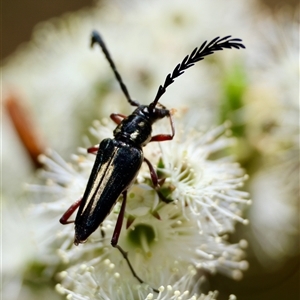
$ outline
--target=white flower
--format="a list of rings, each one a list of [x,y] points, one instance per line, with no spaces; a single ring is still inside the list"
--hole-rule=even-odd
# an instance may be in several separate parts
[[[60,276],[64,281],[69,283],[72,289],[67,289],[59,284],[56,287],[59,293],[71,295],[73,299],[83,299],[82,296],[86,299],[132,299],[184,299],[189,300],[215,299],[216,293],[210,293],[206,296],[203,294],[197,295],[198,289],[197,291],[198,284],[195,284],[193,278],[196,274],[196,270],[190,266],[179,280],[172,285],[169,285],[165,287],[162,286],[158,288],[158,294],[154,292],[149,292],[149,288],[138,285],[134,286],[125,282],[121,274],[116,271],[116,266],[108,259],[104,260],[99,263],[100,259],[96,259],[88,265],[77,265],[67,271],[60,272]],[[174,276],[174,272],[164,272],[164,276],[169,276],[170,281]],[[184,290],[185,287],[190,289],[188,290]]]
[[[293,147],[299,147],[299,74],[300,70],[299,59],[299,21],[287,14],[281,13],[278,17],[277,23],[269,17],[261,19],[257,26],[262,29],[259,32],[259,36],[262,42],[254,45],[254,49],[250,54],[256,56],[256,60],[253,60],[254,66],[248,66],[254,69],[249,74],[251,83],[249,86],[245,96],[245,107],[243,110],[247,124],[246,136],[248,140],[254,148],[267,158],[267,156],[276,156],[283,150]]]
[[[153,163],[158,165],[159,176],[166,177],[165,183],[156,191],[151,187],[148,170],[144,165],[137,182],[128,192],[128,204],[122,230],[119,240],[119,245],[128,252],[129,259],[136,273],[147,284],[141,286],[131,273],[126,262],[117,250],[111,247],[110,242],[120,207],[118,202],[113,211],[102,224],[101,229],[94,232],[86,244],[76,247],[72,245],[74,237],[72,226],[63,226],[58,223],[58,219],[73,202],[82,196],[92,163],[91,155],[74,156],[74,166],[67,165],[56,153],[49,153],[52,158],[41,157],[47,171],[41,174],[48,182],[47,186],[31,186],[31,189],[39,190],[43,193],[50,192],[57,199],[41,204],[37,204],[32,207],[32,213],[43,217],[51,233],[43,232],[43,236],[53,236],[43,245],[50,255],[55,253],[55,247],[59,248],[58,253],[64,262],[71,265],[62,276],[62,284],[58,287],[78,299],[84,296],[94,299],[109,297],[125,299],[131,295],[138,299],[145,299],[151,290],[147,285],[154,288],[171,285],[174,291],[178,290],[182,293],[188,290],[190,295],[202,288],[200,282],[195,278],[202,278],[205,270],[212,273],[220,272],[239,280],[242,276],[242,271],[248,268],[247,262],[243,261],[243,249],[246,245],[245,241],[235,244],[227,243],[226,233],[233,232],[235,221],[248,222],[241,217],[243,205],[249,203],[247,193],[238,191],[246,177],[238,165],[227,158],[219,159],[210,159],[212,155],[231,145],[232,140],[223,136],[227,128],[222,126],[205,134],[192,130],[180,133],[180,126],[185,129],[183,117],[178,123],[178,133],[175,140],[145,147],[145,155],[149,154]],[[97,122],[97,129],[91,130],[101,139],[109,129]],[[159,294],[162,299],[171,293],[168,289],[162,289]],[[165,126],[157,124],[156,129],[163,133],[167,130]]]
[[[277,151],[292,146],[298,151],[298,73],[298,24],[288,17],[280,35],[275,21],[263,10],[259,16],[250,1],[244,2],[233,0],[224,2],[187,0],[183,6],[180,0],[161,1],[111,2],[98,8],[77,12],[39,26],[31,42],[5,63],[2,71],[5,96],[9,84],[29,101],[51,146],[64,156],[80,143],[81,131],[85,130],[92,119],[107,116],[112,112],[129,113],[130,109],[123,97],[99,48],[89,49],[89,36],[92,29],[100,30],[132,97],[145,104],[149,103],[168,72],[188,53],[206,39],[229,34],[243,38],[247,51],[224,51],[188,70],[168,91],[162,100],[164,105],[178,109],[192,108],[187,112],[188,127],[184,121],[183,133],[180,128],[181,120],[176,121],[176,140],[158,145],[148,145],[144,153],[159,169],[160,176],[167,178],[160,192],[174,202],[167,204],[161,202],[156,192],[151,188],[148,169],[143,165],[137,183],[130,190],[126,217],[120,241],[131,257],[138,248],[137,259],[160,264],[164,257],[157,257],[158,250],[165,247],[170,257],[164,263],[170,265],[175,264],[174,257],[179,255],[183,262],[177,267],[180,272],[188,266],[211,272],[221,272],[240,279],[242,270],[247,267],[240,249],[246,245],[245,240],[232,246],[226,240],[226,233],[233,231],[236,221],[247,223],[242,214],[242,207],[249,202],[247,193],[237,190],[245,178],[238,165],[229,158],[218,158],[218,150],[230,144],[233,140],[222,137],[223,126],[204,134],[188,129],[194,127],[200,130],[215,122],[218,102],[223,98],[221,83],[227,76],[226,71],[237,65],[244,69],[244,76],[248,79],[245,98],[247,106],[237,113],[238,117],[245,115],[247,141],[263,155],[277,155]],[[72,225],[63,227],[58,223],[58,219],[68,207],[82,195],[94,158],[82,148],[79,155],[74,156],[72,164],[67,164],[54,152],[43,158],[49,170],[43,174],[50,186],[36,186],[36,204],[30,215],[40,225],[32,228],[29,235],[37,241],[35,245],[39,251],[34,258],[47,266],[45,274],[52,275],[61,267],[61,260],[73,266],[67,271],[70,277],[85,263],[88,270],[98,249],[105,249],[97,266],[102,266],[107,256],[120,274],[136,283],[121,255],[110,246],[110,240],[120,206],[118,204],[103,224],[104,240],[97,230],[85,245],[74,247]],[[280,185],[280,172],[269,176],[265,172],[252,186],[257,199],[254,209],[250,214],[258,242],[264,250],[261,260],[272,257],[279,262],[283,252],[291,254],[289,245],[295,236],[294,221],[298,219],[297,200],[285,205],[285,185]],[[4,137],[9,147],[4,147],[3,162],[5,173],[3,191],[15,194],[19,181],[28,181],[28,173],[23,172],[25,160],[11,132],[6,129],[9,124],[4,117]],[[96,143],[112,134],[112,122],[92,128]],[[19,258],[23,257],[20,273],[20,279],[25,265],[32,261],[32,254],[28,255],[29,247],[15,249],[20,254],[14,262],[11,257],[6,265],[20,262]],[[133,229],[142,232],[150,228],[159,237],[158,241],[144,239],[142,234],[138,234],[139,242],[133,245]],[[161,281],[165,285],[170,284],[184,293],[180,281],[168,282],[168,268]],[[157,272],[152,271],[143,279],[152,286],[158,288],[153,277]],[[265,218],[265,209],[273,216],[278,216],[278,222],[273,227],[274,218]],[[166,289],[159,296],[169,299],[171,294]],[[271,230],[266,240],[261,227]],[[187,282],[202,274],[195,276],[185,273]],[[135,221],[126,229],[127,219]],[[102,284],[97,268],[95,278]],[[281,240],[284,251],[277,244],[277,238]],[[265,208],[264,198],[273,195],[266,200],[270,204]],[[84,286],[78,286],[79,293],[84,290]],[[263,193],[273,187],[269,194]],[[88,140],[83,146],[90,146]],[[179,235],[181,243],[176,243]],[[64,288],[68,286],[64,279]],[[244,65],[241,58],[246,58]]]
[[[259,155],[259,168],[255,174],[251,174],[250,189],[254,204],[249,211],[251,242],[252,247],[258,260],[268,271],[282,268],[287,260],[298,252],[299,235],[299,107],[299,21],[296,16],[292,17],[283,10],[277,17],[277,23],[270,17],[261,19],[257,25],[260,29],[259,35],[264,43],[257,44],[254,52],[257,57],[255,72],[250,72],[252,83],[249,87],[246,97],[245,117],[247,124],[246,138]]]

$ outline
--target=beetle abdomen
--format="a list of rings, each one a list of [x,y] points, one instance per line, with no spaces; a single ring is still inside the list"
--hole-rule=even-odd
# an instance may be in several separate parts
[[[96,160],[89,179],[86,190],[82,199],[82,204],[80,207],[75,220],[75,243],[80,243],[85,241],[91,233],[95,231],[104,220],[111,210],[117,201],[120,194],[130,186],[136,177],[143,161],[143,154],[142,149],[125,145],[113,139],[105,139],[100,143],[96,158]]]

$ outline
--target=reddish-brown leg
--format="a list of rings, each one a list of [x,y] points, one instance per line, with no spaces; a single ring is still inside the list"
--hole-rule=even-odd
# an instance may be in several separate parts
[[[80,199],[78,200],[69,207],[69,208],[63,215],[60,219],[61,220],[59,220],[61,224],[65,225],[67,224],[74,223],[74,220],[69,221],[70,216],[74,213],[75,210],[79,207],[82,200],[83,199]]]
[[[169,117],[171,129],[171,134],[159,134],[152,137],[150,141],[151,142],[155,141],[160,142],[170,140],[172,140],[175,134],[175,131],[173,121],[170,113]]]
[[[122,247],[118,245],[118,242],[119,236],[121,232],[122,225],[125,213],[126,202],[127,198],[127,190],[123,192],[123,201],[121,207],[116,224],[113,235],[111,241],[111,245],[115,248],[117,248],[122,255],[123,257],[126,261],[133,275],[141,284],[145,282],[137,275],[137,274],[132,266],[130,261],[128,257],[128,252],[122,249]],[[152,288],[154,292],[158,293],[160,292],[156,289]]]
[[[87,149],[87,153],[96,154],[99,148],[98,146],[93,146]]]
[[[110,116],[111,120],[112,119],[118,126],[125,117],[126,119],[126,116],[122,114],[116,113],[112,113]]]
[[[155,188],[160,186],[165,180],[165,178],[159,179],[157,174],[153,166],[148,159],[144,157],[144,160],[146,164],[147,164],[149,169],[152,182]]]

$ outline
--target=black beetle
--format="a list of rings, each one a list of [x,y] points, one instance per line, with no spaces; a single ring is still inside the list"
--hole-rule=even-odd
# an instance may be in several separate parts
[[[171,111],[167,109],[158,102],[160,98],[165,92],[167,87],[174,82],[174,79],[183,74],[185,70],[192,66],[206,56],[212,54],[216,51],[222,50],[226,48],[245,48],[240,39],[236,39],[229,36],[222,38],[217,37],[207,44],[206,40],[201,46],[196,48],[179,63],[175,68],[172,73],[168,74],[163,85],[160,85],[154,101],[147,105],[141,105],[137,102],[132,100],[124,83],[105,45],[103,40],[98,32],[94,31],[92,33],[91,46],[97,43],[101,48],[112,69],[119,84],[128,102],[133,106],[137,106],[133,113],[127,117],[121,114],[111,114],[111,118],[117,125],[113,133],[114,139],[104,139],[97,147],[88,148],[88,153],[96,153],[96,159],[89,178],[83,197],[72,205],[64,214],[59,221],[63,224],[75,222],[75,237],[74,244],[77,245],[84,242],[102,223],[115,205],[120,195],[123,194],[123,201],[111,241],[112,246],[118,249],[126,260],[134,276],[142,283],[144,282],[137,275],[132,267],[125,251],[118,244],[118,239],[120,234],[125,211],[127,192],[130,187],[135,180],[139,171],[143,161],[148,165],[154,187],[158,187],[164,180],[159,180],[153,167],[149,161],[144,157],[142,147],[151,142],[155,141],[159,142],[163,141],[172,140],[175,132],[171,115]],[[171,134],[159,134],[151,137],[153,123],[165,117],[169,117],[171,129]],[[69,221],[69,216],[79,207],[75,221]]]

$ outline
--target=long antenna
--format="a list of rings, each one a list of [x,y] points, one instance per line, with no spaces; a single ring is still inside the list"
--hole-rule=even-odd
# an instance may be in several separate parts
[[[235,38],[230,39],[231,36],[227,36],[222,38],[218,37],[214,38],[208,45],[206,40],[199,48],[197,47],[192,51],[190,55],[188,55],[174,68],[173,72],[168,74],[165,80],[164,84],[159,86],[156,96],[153,102],[149,105],[149,109],[152,111],[161,97],[166,91],[167,87],[173,83],[174,79],[178,77],[184,73],[184,71],[192,66],[197,62],[204,59],[204,57],[212,54],[216,51],[222,50],[226,48],[230,49],[231,48],[237,48],[235,49],[246,48],[242,43],[239,43],[243,40]]]
[[[103,40],[98,32],[94,30],[91,35],[91,48],[96,43],[100,46],[113,71],[117,80],[120,85],[121,89],[123,92],[128,102],[133,106],[139,106],[139,103],[131,99],[131,98],[128,91],[126,86],[123,81],[109,53]]]

